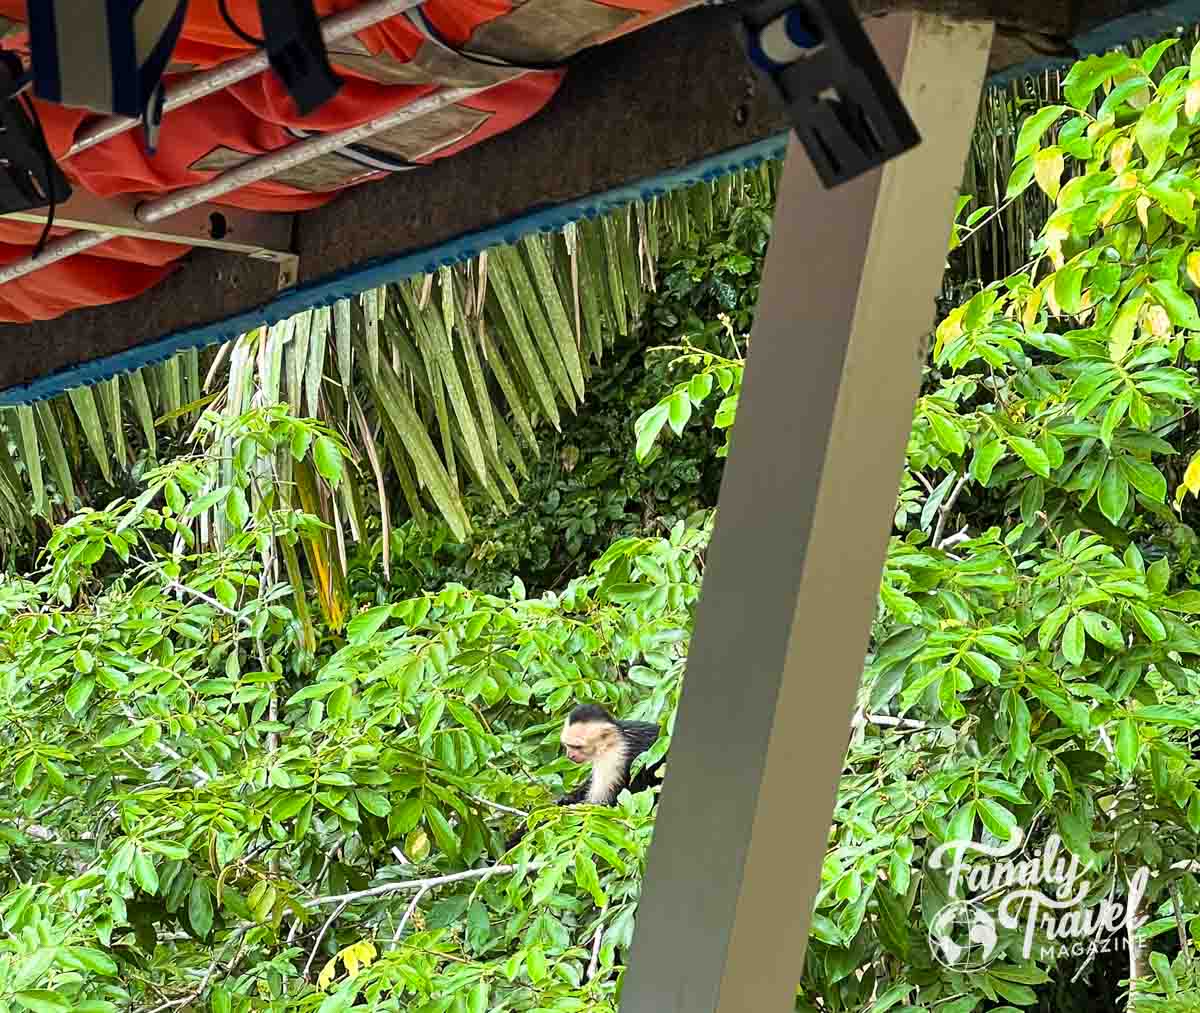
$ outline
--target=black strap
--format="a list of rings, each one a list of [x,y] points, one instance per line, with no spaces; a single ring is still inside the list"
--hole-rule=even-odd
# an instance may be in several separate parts
[[[341,88],[343,81],[331,67],[317,17],[311,0],[258,0],[266,47],[270,64],[295,102],[301,116],[307,116],[332,98]]]

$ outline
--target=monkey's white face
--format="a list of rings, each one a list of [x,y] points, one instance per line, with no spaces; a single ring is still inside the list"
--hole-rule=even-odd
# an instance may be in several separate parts
[[[575,763],[593,763],[615,745],[615,730],[609,725],[597,722],[565,723],[560,739],[568,759]]]

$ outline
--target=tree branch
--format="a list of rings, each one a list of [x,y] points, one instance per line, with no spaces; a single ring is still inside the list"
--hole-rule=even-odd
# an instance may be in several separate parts
[[[939,509],[939,514],[932,540],[934,548],[941,548],[942,535],[949,515],[969,478],[969,471],[964,471],[946,500]]]
[[[393,936],[393,944],[398,943],[408,922],[415,911],[420,901],[423,897],[431,888],[430,886],[423,886],[416,894],[406,909],[404,914]]]
[[[224,614],[233,618],[245,625],[250,624],[235,611],[214,598],[180,583],[172,580],[166,587],[170,590],[174,590],[188,594],[218,610]]]
[[[525,818],[529,817],[529,813],[522,810],[495,802],[488,799],[472,795],[466,797],[479,804],[497,811]]]
[[[326,920],[318,934],[302,973],[302,977],[307,980],[312,963],[321,944],[327,932],[332,924],[348,906],[351,901],[347,899],[342,901]]]
[[[344,902],[349,903],[359,900],[414,889],[425,889],[460,881],[482,878],[519,871],[519,865],[495,865],[483,868],[468,870],[443,876],[394,882],[363,890],[349,893],[315,898],[304,902],[303,906],[308,910],[327,904]],[[539,870],[550,864],[547,860],[529,863],[525,868],[529,871]]]
[[[181,754],[160,740],[156,743],[156,747],[160,753],[175,761],[183,762],[184,758]],[[207,772],[197,765],[193,765],[191,773],[199,784],[203,784],[211,779]],[[134,723],[138,717],[129,706],[122,702],[121,709],[129,721]]]
[[[592,943],[591,956],[584,981],[589,981],[596,975],[599,965],[599,956],[603,935],[603,927],[602,922],[598,922],[594,934]],[[606,909],[601,909],[600,914],[600,918],[602,919]]]
[[[235,930],[226,941],[212,961],[196,989],[184,997],[166,1002],[149,1010],[148,1013],[162,1013],[167,1010],[193,1003],[201,997],[207,988],[217,966],[233,942],[244,935],[250,926],[244,926]],[[241,953],[240,947],[234,963],[240,959]]]
[[[965,527],[956,533],[946,537],[937,547],[944,550],[971,539],[970,535]]]
[[[869,714],[859,710],[851,723],[856,726],[865,724],[869,724],[884,727],[891,727],[915,730],[924,730],[927,726],[926,722],[914,719],[903,718],[884,715]]]

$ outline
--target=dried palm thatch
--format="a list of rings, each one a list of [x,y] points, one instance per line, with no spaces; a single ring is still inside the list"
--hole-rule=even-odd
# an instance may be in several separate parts
[[[473,486],[502,508],[518,502],[518,480],[538,450],[538,429],[577,409],[585,396],[589,377],[617,336],[637,328],[649,293],[655,290],[660,243],[706,235],[722,210],[775,193],[779,164],[769,163],[641,202],[550,234],[536,234],[432,274],[402,280],[241,335],[215,349],[188,350],[165,362],[36,404],[9,409],[0,414],[0,551],[42,523],[62,519],[89,499],[109,498],[129,474],[178,449],[185,440],[221,431],[198,420],[239,417],[252,408],[285,404],[294,416],[318,419],[338,432],[357,466],[333,492],[283,455],[270,482],[299,494],[305,508],[330,526],[306,545],[311,569],[342,579],[346,536],[363,537],[367,511],[378,511],[384,533],[399,519],[439,514],[457,538],[466,539],[471,529],[463,492]],[[194,520],[199,541],[219,544],[230,532],[225,515],[213,511]]]

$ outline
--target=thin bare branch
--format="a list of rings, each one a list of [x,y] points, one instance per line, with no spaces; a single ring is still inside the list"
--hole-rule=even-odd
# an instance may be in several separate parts
[[[394,944],[399,942],[406,926],[416,909],[420,901],[432,887],[425,886],[418,891],[406,909],[404,914],[395,932],[392,940]]]
[[[958,480],[950,494],[939,509],[938,518],[932,540],[933,547],[942,548],[942,537],[946,522],[962,490],[969,479],[969,472],[965,472]]]
[[[468,870],[443,876],[394,882],[363,890],[349,893],[315,898],[304,902],[304,907],[310,909],[332,903],[351,902],[392,893],[438,886],[460,881],[484,878],[489,878],[493,875],[506,874],[519,871],[521,866],[509,864]],[[540,870],[550,863],[546,861],[531,862],[525,867],[527,871]]]
[[[591,956],[584,981],[589,981],[594,978],[598,970],[599,964],[599,957],[603,935],[603,927],[602,921],[597,924],[592,941]],[[602,919],[606,909],[602,909],[600,913],[600,919]]]
[[[529,817],[529,813],[519,809],[501,804],[488,799],[468,794],[468,798],[477,803],[493,810],[525,818]]]
[[[331,914],[326,920],[319,932],[305,965],[302,976],[307,979],[312,963],[325,936],[332,924],[349,905],[350,900],[344,900]]]

